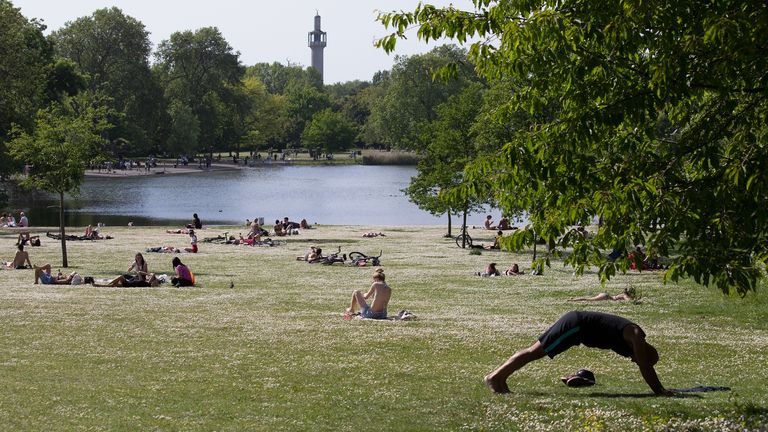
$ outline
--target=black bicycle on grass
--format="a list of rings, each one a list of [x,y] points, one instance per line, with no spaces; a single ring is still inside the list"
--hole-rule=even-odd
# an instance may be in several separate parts
[[[376,266],[380,265],[380,257],[382,256],[383,250],[381,250],[378,256],[367,255],[360,252],[350,252],[349,255],[350,262],[348,264],[351,266],[356,266],[363,267],[361,266],[371,265]]]
[[[456,243],[458,247],[463,248],[472,248],[473,245],[471,237],[467,231],[466,226],[464,226],[460,234],[454,238]]]

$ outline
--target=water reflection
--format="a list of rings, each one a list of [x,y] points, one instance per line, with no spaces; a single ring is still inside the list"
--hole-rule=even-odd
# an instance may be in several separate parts
[[[67,197],[67,226],[80,226],[101,222],[111,225],[122,225],[132,221],[138,225],[168,225],[190,220],[192,213],[198,213],[205,223],[232,224],[263,216],[267,222],[287,216],[294,220],[305,218],[311,223],[331,224],[414,225],[445,224],[445,217],[437,218],[419,209],[406,198],[401,189],[405,188],[416,171],[414,167],[386,166],[355,166],[269,166],[237,171],[228,171],[172,176],[158,175],[116,178],[87,178],[78,197]],[[58,225],[58,197],[24,195],[14,197],[11,208],[27,209],[33,225]]]

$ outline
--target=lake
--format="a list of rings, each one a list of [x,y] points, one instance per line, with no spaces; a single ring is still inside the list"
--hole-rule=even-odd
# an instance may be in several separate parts
[[[267,166],[231,171],[217,171],[184,175],[157,175],[111,178],[86,178],[79,197],[66,197],[67,226],[82,226],[100,222],[110,225],[124,225],[131,221],[138,225],[172,225],[191,220],[192,213],[198,213],[204,224],[239,224],[255,217],[263,217],[268,225],[286,216],[295,221],[305,218],[312,224],[397,225],[431,225],[448,223],[445,215],[439,218],[421,210],[409,201],[402,191],[417,172],[414,166],[374,166],[346,165],[342,166]],[[28,194],[11,198],[10,209],[26,209],[32,224],[38,226],[58,226],[58,197],[46,194]],[[480,224],[482,217],[474,216]]]

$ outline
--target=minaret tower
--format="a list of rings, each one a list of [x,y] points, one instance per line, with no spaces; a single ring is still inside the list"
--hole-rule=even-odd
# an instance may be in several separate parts
[[[323,74],[323,50],[326,46],[327,43],[326,38],[326,32],[321,31],[321,18],[317,10],[314,19],[314,30],[308,33],[308,45],[311,50],[311,66],[319,72],[322,80]]]

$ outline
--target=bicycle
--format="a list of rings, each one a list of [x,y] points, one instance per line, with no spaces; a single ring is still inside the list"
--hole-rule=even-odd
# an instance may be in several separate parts
[[[350,252],[349,257],[350,261],[347,265],[354,266],[358,266],[360,267],[368,265],[369,263],[374,266],[380,266],[380,257],[382,256],[383,250],[381,250],[378,256],[372,256],[366,255],[360,252]]]
[[[467,231],[465,226],[459,235],[454,238],[456,243],[458,247],[463,248],[467,247],[472,248],[473,246],[472,240],[471,236],[470,236]]]
[[[226,232],[222,235],[219,235],[215,237],[206,237],[200,240],[200,242],[211,243],[225,244],[229,244],[233,242],[235,238],[230,238],[229,234],[230,233]]]

